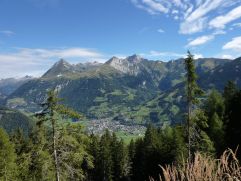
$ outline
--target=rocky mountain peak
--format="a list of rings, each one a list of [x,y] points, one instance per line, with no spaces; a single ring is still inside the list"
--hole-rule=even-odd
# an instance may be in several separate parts
[[[75,67],[63,59],[61,59],[53,65],[42,77],[46,78],[47,77],[59,77],[63,75],[63,74],[68,72],[72,72],[74,68]]]
[[[123,59],[118,58],[114,56],[108,61],[105,63],[107,64],[123,73],[134,75],[137,75],[140,71],[139,63],[144,59],[139,56],[135,54],[135,55],[130,56]]]
[[[126,58],[127,61],[133,63],[138,63],[142,61],[144,59],[142,57],[136,54],[133,55]]]
[[[53,66],[54,67],[64,67],[68,68],[72,66],[72,65],[63,59],[60,59],[60,60],[56,62]]]
[[[107,64],[111,64],[113,62],[120,62],[122,60],[117,57],[113,56],[113,57],[109,59],[106,63]]]

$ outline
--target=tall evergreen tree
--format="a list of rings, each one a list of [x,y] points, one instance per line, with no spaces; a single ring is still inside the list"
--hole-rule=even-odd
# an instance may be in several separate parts
[[[205,112],[207,116],[207,122],[208,126],[207,129],[205,129],[210,138],[213,140],[216,150],[216,151],[218,155],[222,153],[224,150],[224,123],[223,123],[225,111],[225,105],[224,100],[222,96],[218,91],[214,90],[212,90],[205,104],[204,109]]]
[[[89,175],[89,178],[87,178],[91,181],[94,181],[99,179],[101,174],[100,175],[101,169],[100,160],[99,156],[100,152],[100,144],[99,137],[93,134],[91,135],[90,136],[90,143],[88,148],[89,152],[93,157],[93,162],[94,168],[93,168],[88,171]]]
[[[91,155],[87,152],[87,147],[89,140],[87,136],[82,133],[82,128],[80,124],[77,123],[73,124],[61,125],[61,131],[59,132],[57,149],[58,151],[58,155],[60,171],[60,175],[63,181],[64,180],[70,180],[74,181],[85,180],[87,179],[87,171],[92,168],[93,168],[93,159]]]
[[[52,90],[48,92],[47,102],[41,104],[43,108],[43,110],[39,113],[36,114],[36,117],[40,118],[40,120],[39,124],[47,121],[51,123],[52,135],[52,139],[53,143],[52,150],[54,158],[55,171],[56,173],[55,175],[56,181],[60,181],[60,170],[58,154],[57,149],[57,135],[56,131],[57,118],[57,114],[74,118],[79,118],[80,116],[79,114],[67,108],[63,105],[62,105],[58,103],[62,100],[58,98],[57,95],[56,91]]]
[[[223,96],[225,100],[225,104],[228,108],[228,103],[232,98],[235,94],[236,92],[237,94],[238,89],[233,81],[228,81],[224,88]]]
[[[175,161],[176,163],[180,163],[184,161],[182,160],[186,160],[187,156],[187,148],[185,142],[185,128],[182,126],[181,126],[178,125],[173,128],[174,130],[174,134],[175,150]]]
[[[118,181],[124,180],[127,179],[129,172],[130,168],[128,156],[128,153],[123,141],[118,139],[114,133],[113,132],[112,139],[112,144],[111,148],[113,163],[113,180]]]
[[[99,156],[100,162],[99,162],[101,166],[101,175],[100,180],[105,181],[112,181],[113,179],[113,162],[111,150],[112,142],[111,138],[111,134],[107,129],[106,132],[101,136],[100,145],[100,152]]]
[[[29,161],[28,170],[28,174],[29,180],[40,181],[50,181],[54,179],[54,166],[53,161],[49,147],[50,148],[51,147],[47,140],[45,127],[41,126],[39,127],[35,127],[35,128],[30,135],[28,146],[29,147],[29,151],[23,155],[23,159],[28,157]]]
[[[0,180],[7,181],[16,180],[17,173],[16,160],[16,155],[15,151],[14,146],[10,141],[8,134],[2,129],[4,128],[0,128]]]
[[[186,79],[187,87],[186,85],[187,99],[188,108],[187,117],[187,128],[188,146],[188,155],[189,161],[191,158],[191,134],[190,127],[192,115],[192,111],[193,105],[197,104],[198,102],[197,96],[199,96],[202,94],[202,90],[198,87],[196,80],[197,82],[197,76],[195,72],[194,55],[191,54],[190,51],[188,51],[187,58],[185,58],[185,68],[187,73],[186,74]]]
[[[229,105],[226,112],[226,119],[226,141],[227,147],[228,147],[234,150],[239,146],[238,153],[239,158],[241,158],[241,153],[240,149],[241,141],[241,102],[241,90],[237,92],[233,95],[233,96],[229,101]]]

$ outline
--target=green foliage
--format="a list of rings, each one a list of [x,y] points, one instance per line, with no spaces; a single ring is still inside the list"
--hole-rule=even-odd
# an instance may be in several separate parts
[[[195,104],[198,103],[198,96],[202,95],[203,93],[203,92],[199,87],[197,84],[197,75],[195,71],[194,55],[192,55],[188,50],[188,54],[186,59],[185,60],[185,68],[187,72],[186,74],[187,88],[187,101],[191,103],[191,104]]]
[[[127,179],[129,175],[130,167],[127,147],[124,145],[123,141],[118,139],[114,133],[112,135],[107,129],[106,131],[101,137],[91,136],[90,152],[94,157],[94,162],[95,168],[91,169],[90,172],[90,179],[93,180],[108,180],[118,181]]]
[[[14,145],[10,142],[8,134],[2,129],[4,128],[0,128],[0,180],[4,180],[5,181],[10,180],[14,180],[18,177],[16,177],[17,169],[15,161],[16,161],[16,156],[14,148]]]
[[[59,88],[59,96],[65,99],[62,103],[67,106],[72,108],[79,112],[83,113],[87,118],[112,118],[121,113],[126,119],[139,123],[151,122],[159,125],[166,121],[172,122],[170,124],[181,123],[186,101],[180,96],[183,96],[185,73],[184,58],[179,60],[167,62],[143,60],[136,65],[140,69],[140,73],[135,75],[124,74],[112,67],[107,63],[93,69],[83,69],[80,71],[73,72],[73,66],[65,62],[69,66],[54,66],[55,70],[51,69],[41,78],[31,80],[16,90],[13,94],[8,97],[6,101],[15,100],[11,106],[32,112],[37,112],[41,106],[37,105],[45,100],[48,90]],[[229,60],[217,59],[199,59],[195,60],[196,70],[200,78],[204,77],[207,73],[209,81],[201,84],[204,88],[209,89],[209,84],[213,84],[221,90],[222,86],[218,84],[223,84],[223,80],[213,81],[212,79],[215,75],[210,72],[216,68],[222,68],[225,63],[229,64]],[[159,112],[158,119],[152,120],[151,112]],[[238,71],[232,78],[234,80],[239,76]],[[150,107],[146,108],[149,102],[155,103]],[[145,109],[145,113],[141,114],[142,109]],[[63,76],[58,77],[59,73]],[[230,77],[226,75],[226,79]]]
[[[68,124],[66,125],[61,127],[61,131],[59,131],[57,148],[58,152],[58,157],[59,161],[61,178],[64,180],[85,180],[86,178],[86,171],[94,167],[93,166],[92,160],[93,160],[92,156],[88,154],[87,150],[87,146],[89,142],[88,137],[81,132],[82,127],[78,124]]]
[[[163,130],[158,129],[151,126],[149,126],[146,131],[145,137],[136,141],[135,144],[135,149],[131,148],[130,153],[132,166],[131,175],[132,180],[146,180],[151,176],[155,178],[158,178],[160,167],[157,165],[163,165],[184,159],[186,151],[184,140],[184,136],[183,131],[181,127],[176,127],[174,128],[168,127]],[[133,142],[131,146],[133,148]]]
[[[204,109],[206,116],[208,120],[207,121],[208,127],[205,129],[210,138],[213,140],[215,148],[217,153],[220,154],[225,150],[223,150],[224,144],[224,125],[223,121],[225,112],[225,104],[224,99],[220,93],[215,90],[212,90],[205,104]]]
[[[226,127],[226,142],[227,146],[233,149],[235,149],[239,146],[241,145],[241,120],[240,122],[241,114],[241,90],[240,90],[236,92],[230,99],[226,100],[228,105],[226,111],[225,121]],[[238,155],[240,159],[241,157],[241,152],[239,148]]]
[[[48,95],[47,101],[43,104],[43,111],[38,113],[39,120],[38,125],[27,135],[22,129],[18,129],[9,137],[0,127],[0,180],[39,181],[49,181],[56,180],[56,170],[58,170],[61,180],[85,180],[92,181],[99,180],[108,181],[147,180],[151,177],[156,179],[164,176],[159,166],[164,166],[168,164],[180,165],[188,156],[186,140],[185,125],[173,125],[171,127],[164,124],[159,128],[149,125],[144,136],[131,140],[129,144],[119,138],[125,133],[121,132],[113,133],[107,130],[101,135],[89,135],[84,132],[82,127],[79,123],[73,122],[63,124],[62,120],[70,116],[78,119],[82,116],[60,104],[62,100],[58,98],[55,92],[51,91]],[[191,145],[192,152],[198,152],[204,155],[210,155],[214,158],[215,154],[219,154],[228,147],[235,149],[241,142],[240,120],[241,114],[241,91],[237,89],[235,85],[229,82],[222,96],[217,90],[212,90],[200,108],[192,107],[195,108],[190,119]],[[179,114],[183,108],[179,110],[174,104],[167,105],[167,103],[178,103],[178,97],[184,92],[175,90],[168,94],[164,93],[141,106],[135,107],[133,111],[143,120],[148,116],[155,120],[163,118],[167,114],[162,114],[162,109],[169,109],[174,114]],[[105,92],[109,96],[119,97],[121,93],[125,94],[125,90],[114,89]],[[125,113],[133,116],[126,106]],[[9,114],[13,111],[5,108],[4,112]],[[237,153],[240,159],[241,157],[239,149]],[[197,101],[192,101],[192,106]],[[108,104],[105,101],[104,103],[108,108]],[[50,124],[43,124],[48,121]]]
[[[60,105],[59,103],[61,99],[58,98],[55,90],[52,90],[48,92],[47,102],[46,100],[46,102],[42,104],[43,110],[35,115],[40,119],[38,123],[41,126],[43,122],[47,122],[47,121],[51,123],[52,145],[52,149],[50,149],[52,152],[54,160],[55,172],[55,180],[59,181],[61,177],[65,178],[66,179],[73,179],[76,175],[79,177],[83,177],[83,173],[82,175],[81,172],[76,172],[74,167],[68,164],[69,159],[73,160],[74,159],[76,154],[72,154],[72,152],[65,151],[65,148],[71,148],[74,149],[69,151],[76,151],[76,150],[80,151],[78,146],[75,139],[73,137],[69,137],[65,130],[63,128],[62,132],[59,132],[60,136],[58,138],[57,132],[58,130],[56,129],[57,125],[57,116],[58,114],[66,117],[66,116],[74,118],[80,118],[80,115],[74,111],[68,108],[63,105]],[[75,164],[80,164],[79,162],[83,162],[83,158],[80,157],[81,161],[77,159]],[[61,169],[61,165],[65,165],[65,169]],[[77,148],[74,147],[73,144],[76,144]],[[79,168],[75,168],[81,171],[83,171]],[[61,147],[61,144],[65,146],[66,147]],[[68,167],[67,172],[66,171],[66,167],[67,169]],[[70,143],[67,142],[70,141]],[[79,153],[82,154],[82,152]],[[67,136],[68,138],[66,139]],[[62,144],[61,142],[62,139]]]
[[[4,128],[8,133],[12,133],[13,132],[17,129],[19,128],[23,130],[25,135],[27,135],[31,130],[34,124],[34,123],[33,119],[23,113],[19,111],[3,107],[0,107],[0,126]]]
[[[238,89],[234,82],[232,81],[228,81],[224,88],[223,95],[225,102],[227,108],[228,108],[230,101],[238,91]]]
[[[192,154],[191,151],[191,145],[192,147],[191,139],[192,135],[196,133],[191,132],[191,131],[195,129],[191,128],[192,110],[193,106],[199,102],[198,98],[203,92],[199,87],[197,84],[197,75],[195,71],[194,57],[188,50],[188,54],[186,59],[185,60],[186,78],[186,95],[188,108],[187,115],[187,129],[188,147],[188,157],[190,161],[191,159]],[[199,132],[195,132],[197,133]]]

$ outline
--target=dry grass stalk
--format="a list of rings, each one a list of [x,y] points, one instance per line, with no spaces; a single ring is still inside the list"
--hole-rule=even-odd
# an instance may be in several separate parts
[[[179,166],[172,165],[168,165],[164,167],[161,167],[163,172],[163,178],[160,177],[160,181],[241,181],[241,168],[238,160],[236,157],[236,152],[234,152],[230,149],[229,149],[224,152],[220,158],[221,159],[214,159],[210,156],[206,156],[196,152],[193,162],[190,163],[186,162],[183,164]],[[150,180],[154,181],[153,179]]]

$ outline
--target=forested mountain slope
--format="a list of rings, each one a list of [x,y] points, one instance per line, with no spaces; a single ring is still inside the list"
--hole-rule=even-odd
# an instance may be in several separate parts
[[[167,62],[159,61],[151,61],[143,58],[137,55],[133,55],[124,59],[114,57],[103,64],[93,63],[72,65],[62,59],[58,62],[40,78],[29,81],[20,87],[5,100],[5,105],[12,108],[22,109],[32,112],[39,110],[38,104],[42,102],[46,97],[46,92],[51,89],[57,89],[60,97],[64,98],[64,104],[71,107],[87,116],[89,119],[98,118],[103,118],[122,119],[139,123],[151,122],[161,124],[166,121],[171,123],[180,122],[182,119],[182,113],[185,108],[184,87],[184,77],[185,73],[184,64],[184,60],[180,59]],[[241,63],[240,58],[235,60],[208,58],[196,59],[196,69],[201,87],[207,90],[215,87],[221,90],[225,84],[227,80],[234,80],[240,86],[240,71]]]

